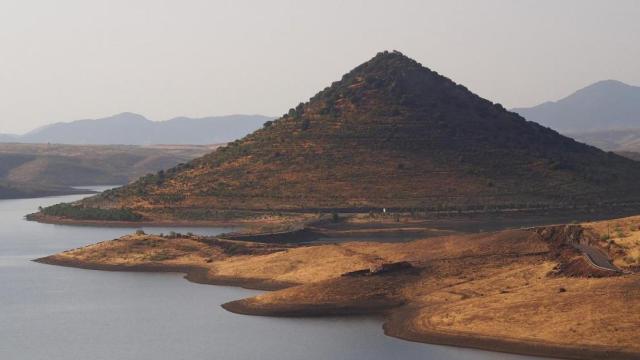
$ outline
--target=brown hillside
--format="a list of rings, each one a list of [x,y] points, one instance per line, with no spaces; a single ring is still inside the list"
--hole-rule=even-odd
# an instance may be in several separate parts
[[[85,206],[126,207],[141,210],[168,208],[242,209],[247,210],[403,208],[465,208],[563,206],[610,203],[640,200],[640,188],[636,185],[640,174],[640,164],[577,142],[508,111],[498,104],[486,100],[398,52],[383,52],[353,70],[303,104],[252,134],[185,165],[141,179],[135,183],[84,201]]]

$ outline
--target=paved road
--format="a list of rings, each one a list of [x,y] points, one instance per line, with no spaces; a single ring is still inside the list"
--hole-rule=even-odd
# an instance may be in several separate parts
[[[618,272],[622,271],[614,265],[610,260],[606,254],[599,249],[595,247],[587,245],[579,244],[573,244],[573,246],[580,250],[591,262],[594,266],[608,270]]]

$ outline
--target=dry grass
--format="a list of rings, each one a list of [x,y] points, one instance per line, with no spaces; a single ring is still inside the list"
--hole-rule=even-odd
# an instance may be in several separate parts
[[[532,344],[552,355],[559,349],[574,349],[562,355],[579,358],[598,358],[579,351],[622,350],[636,354],[640,352],[636,329],[640,319],[640,277],[633,275],[597,279],[557,275],[558,251],[537,232],[520,230],[430,238],[407,243],[373,243],[361,242],[307,246],[273,245],[194,238],[165,238],[154,236],[129,236],[56,255],[50,258],[52,263],[99,268],[104,265],[114,265],[124,269],[147,264],[164,265],[168,268],[195,267],[205,270],[206,277],[214,283],[222,279],[228,283],[245,284],[248,280],[267,283],[289,284],[288,288],[224,305],[231,311],[261,315],[284,315],[288,316],[369,313],[386,311],[390,318],[384,328],[389,334],[414,340],[436,342],[434,334],[459,339],[467,338],[507,340],[522,344]],[[398,261],[410,261],[412,269],[372,276],[340,276],[345,273]],[[475,346],[518,352],[530,352],[522,349],[474,343]],[[602,230],[603,223],[587,224],[594,231]],[[619,225],[634,223],[632,219],[617,220]],[[467,344],[460,339],[456,344]]]
[[[635,216],[626,218],[590,223],[584,225],[595,232],[600,240],[600,246],[608,250],[609,254],[614,260],[614,264],[623,268],[640,267],[640,216]]]

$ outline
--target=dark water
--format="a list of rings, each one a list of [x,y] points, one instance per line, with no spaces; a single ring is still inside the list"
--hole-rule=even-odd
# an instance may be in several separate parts
[[[272,359],[283,360],[312,359],[435,359],[455,360],[516,359],[532,359],[526,357],[406,342],[382,335],[381,322],[375,319],[286,319],[242,316],[225,312],[219,305],[228,301],[259,293],[237,288],[193,284],[182,279],[180,275],[91,271],[38,264],[29,260],[63,250],[118,237],[134,230],[123,228],[97,228],[39,224],[23,220],[23,216],[40,206],[77,199],[79,195],[54,198],[0,201],[0,360],[102,360],[140,360],[187,359],[191,360]],[[214,234],[230,230],[194,228],[171,229],[149,228],[147,232],[189,231],[200,234]]]

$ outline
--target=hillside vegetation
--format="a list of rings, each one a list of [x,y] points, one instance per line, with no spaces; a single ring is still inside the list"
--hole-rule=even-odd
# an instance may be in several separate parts
[[[188,163],[141,179],[132,184],[86,200],[83,206],[128,208],[145,212],[179,208],[320,211],[331,209],[411,208],[416,209],[488,209],[593,206],[640,201],[640,188],[636,185],[640,174],[640,163],[580,143],[521,117],[472,93],[467,89],[397,52],[383,52],[356,68],[303,104],[244,138]]]

